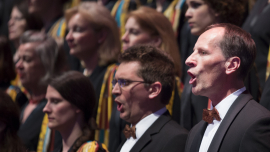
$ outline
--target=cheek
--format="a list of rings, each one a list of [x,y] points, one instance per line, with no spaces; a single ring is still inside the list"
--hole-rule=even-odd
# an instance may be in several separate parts
[[[32,63],[33,64],[26,64],[25,67],[26,72],[28,73],[30,77],[32,77],[36,79],[39,79],[45,75],[45,70],[43,66],[42,66],[40,62],[40,64],[36,64]]]
[[[21,30],[19,31],[24,32],[26,29],[26,25],[27,27],[26,22],[24,19],[23,21],[21,21],[18,25],[18,30]]]
[[[150,37],[149,37],[145,35],[141,35],[139,36],[133,37],[130,42],[132,45],[132,46],[138,44],[144,44],[152,42],[151,41]]]
[[[213,16],[214,15],[210,13],[209,10],[204,10],[206,11],[202,11],[202,12],[198,14],[198,17],[201,23],[201,28],[205,29],[206,27],[214,23],[215,21],[214,19],[216,18]]]
[[[91,35],[78,35],[76,36],[75,34],[74,38],[76,42],[77,40],[77,44],[78,43],[80,47],[90,47],[88,46],[92,45],[96,43],[96,38],[92,38],[94,37]]]
[[[55,115],[58,119],[58,121],[65,122],[66,122],[72,119],[73,118],[75,118],[76,113],[74,109],[72,107],[68,106],[61,106],[54,109],[56,111]]]

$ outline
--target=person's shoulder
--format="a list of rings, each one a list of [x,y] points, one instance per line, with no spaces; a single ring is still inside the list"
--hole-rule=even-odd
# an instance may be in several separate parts
[[[87,141],[89,142],[85,142],[77,151],[78,152],[108,152],[107,147],[103,144],[96,141]]]
[[[170,120],[162,127],[161,132],[165,132],[166,134],[166,136],[174,136],[183,135],[187,135],[188,133],[189,132],[175,121],[171,119],[172,120]]]
[[[261,105],[256,101],[254,100],[250,100],[252,101],[248,102],[246,106],[245,105],[246,109],[250,110],[249,114],[250,112],[253,116],[254,115],[256,114],[257,117],[261,117],[261,116],[265,117],[269,117],[270,119],[270,111]]]

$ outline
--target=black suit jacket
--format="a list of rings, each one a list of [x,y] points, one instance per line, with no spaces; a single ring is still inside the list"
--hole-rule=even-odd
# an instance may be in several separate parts
[[[156,120],[146,131],[142,136],[136,143],[130,151],[131,152],[183,152],[185,148],[185,144],[187,137],[188,131],[179,125],[174,121],[172,119],[170,116],[169,112],[167,111]],[[120,152],[121,149],[126,140],[121,143],[122,144],[118,147],[117,152]]]
[[[270,112],[255,101],[253,100],[251,95],[245,92],[238,97],[229,109],[225,117],[221,123],[216,133],[213,138],[212,142],[209,147],[208,152],[256,152],[254,151],[263,152],[270,152]],[[185,152],[198,152],[207,124],[206,122],[202,121],[193,127],[190,133],[187,141],[186,148]]]

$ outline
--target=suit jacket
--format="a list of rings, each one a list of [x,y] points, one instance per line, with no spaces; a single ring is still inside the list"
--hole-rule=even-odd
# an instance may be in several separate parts
[[[252,99],[252,96],[245,91],[235,101],[229,109],[226,115],[220,125],[216,133],[213,138],[212,142],[209,147],[208,152],[256,152],[254,151],[263,152],[270,152],[270,112]],[[185,152],[198,152],[205,131],[207,126],[207,122],[202,121],[192,128],[187,141],[186,148]]]
[[[170,116],[169,112],[167,111],[156,120],[146,131],[142,136],[136,143],[130,151],[131,152],[183,152],[185,148],[185,144],[187,137],[188,131],[179,125],[174,121],[172,119]],[[117,152],[120,152],[121,149],[126,140],[121,143],[122,144],[118,147]]]

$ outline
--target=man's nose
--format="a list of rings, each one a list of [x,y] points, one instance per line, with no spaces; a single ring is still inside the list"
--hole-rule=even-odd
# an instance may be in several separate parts
[[[196,66],[196,62],[194,53],[193,53],[186,59],[185,63],[187,66],[192,67]]]

